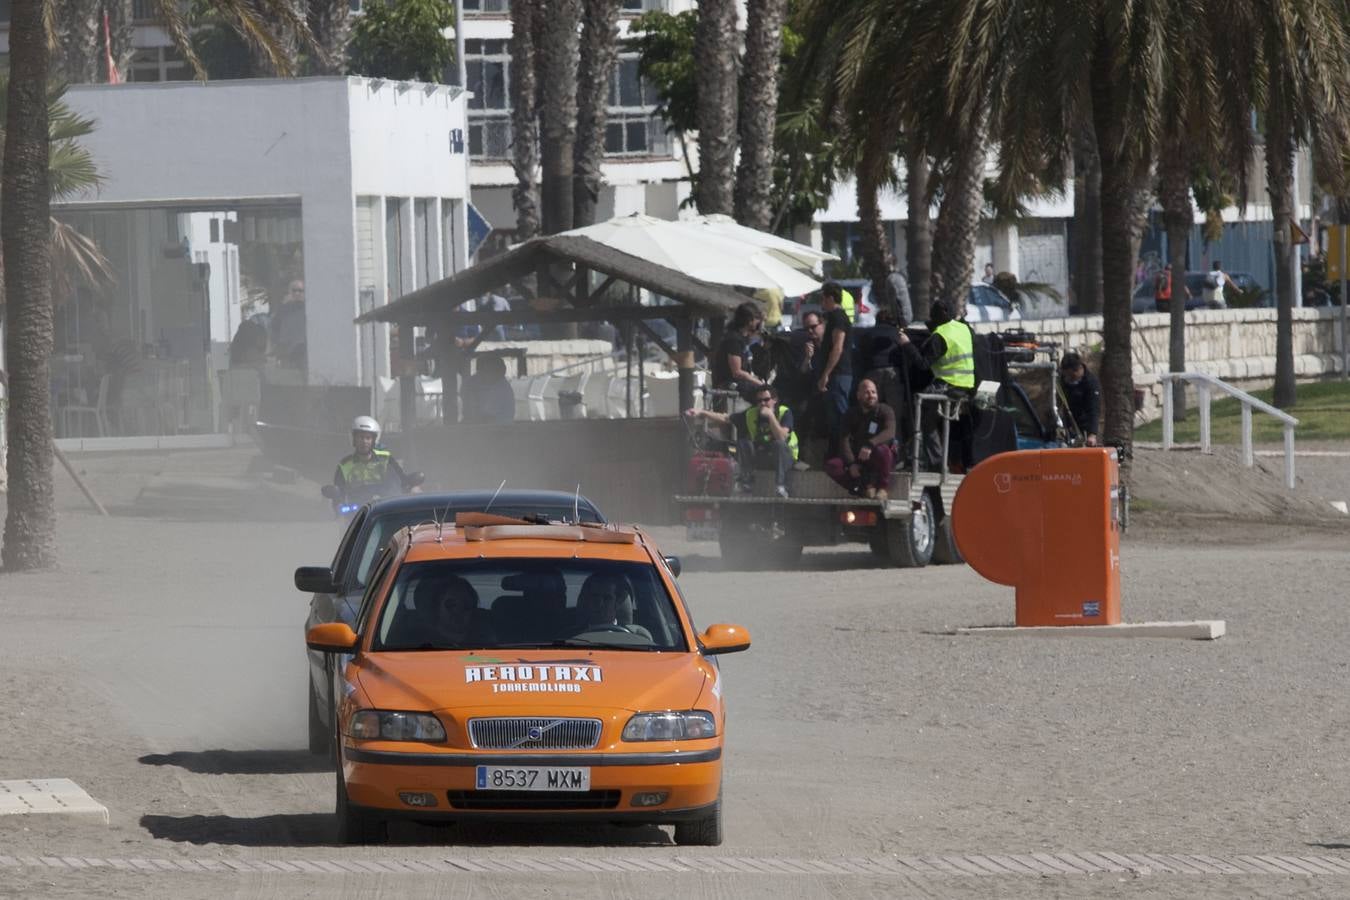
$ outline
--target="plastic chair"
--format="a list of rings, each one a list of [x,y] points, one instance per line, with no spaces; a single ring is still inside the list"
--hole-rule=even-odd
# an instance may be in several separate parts
[[[60,408],[63,434],[68,437],[73,436],[74,429],[71,424],[78,421],[81,426],[79,430],[81,437],[86,436],[82,425],[91,418],[94,423],[97,437],[107,436],[110,432],[107,416],[107,402],[110,379],[110,375],[104,374],[100,379],[95,405],[67,405]]]

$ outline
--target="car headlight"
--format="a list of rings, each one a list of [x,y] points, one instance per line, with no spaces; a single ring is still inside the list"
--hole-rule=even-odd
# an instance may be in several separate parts
[[[446,733],[440,721],[434,716],[422,713],[373,710],[359,710],[349,717],[347,735],[358,740],[372,740],[442,742],[446,740]]]
[[[713,715],[706,710],[641,713],[634,715],[625,726],[621,736],[624,741],[673,741],[709,738],[716,736],[716,725]]]

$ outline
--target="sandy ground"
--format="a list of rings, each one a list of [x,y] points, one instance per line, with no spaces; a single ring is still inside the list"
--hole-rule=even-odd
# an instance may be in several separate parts
[[[726,844],[703,856],[757,859],[1105,852],[1136,854],[1320,854],[1350,861],[1346,590],[1350,577],[1350,530],[1306,481],[1292,502],[1265,492],[1280,470],[1246,472],[1233,458],[1144,454],[1136,461],[1137,493],[1148,501],[1123,546],[1126,620],[1224,618],[1230,634],[1219,642],[957,637],[956,626],[1012,623],[1012,594],[962,566],[892,571],[853,548],[807,552],[800,572],[725,573],[714,544],[686,544],[679,529],[655,530],[666,549],[684,556],[683,589],[701,626],[727,620],[748,626],[755,646],[723,662],[731,708],[726,777]],[[9,726],[0,739],[0,778],[72,777],[111,810],[109,827],[49,817],[0,818],[0,893],[21,896],[727,896],[1346,896],[1350,877],[1141,874],[987,878],[713,873],[207,874],[3,866],[5,856],[197,860],[673,859],[687,854],[661,829],[502,827],[468,830],[406,829],[391,848],[342,848],[332,843],[332,776],[303,750],[305,665],[300,629],[308,599],[289,586],[294,566],[327,561],[339,536],[312,483],[272,484],[243,450],[78,459],[114,518],[91,515],[60,473],[60,570],[0,577],[0,700]]]

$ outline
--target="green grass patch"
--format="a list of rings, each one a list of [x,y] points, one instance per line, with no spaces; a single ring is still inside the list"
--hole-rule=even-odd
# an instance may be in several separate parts
[[[1334,381],[1298,385],[1297,405],[1286,412],[1300,420],[1295,433],[1300,440],[1327,440],[1350,439],[1350,382]],[[1241,402],[1232,398],[1216,399],[1223,394],[1214,391],[1211,409],[1211,438],[1214,443],[1238,445],[1241,441]],[[1274,418],[1253,410],[1253,440],[1258,443],[1280,442],[1283,438],[1283,425]],[[1189,400],[1185,421],[1175,423],[1174,440],[1184,443],[1199,442],[1199,408]],[[1139,441],[1156,442],[1162,439],[1162,421],[1156,420],[1136,430],[1135,439]],[[1272,389],[1253,392],[1254,396],[1267,403],[1272,403]]]

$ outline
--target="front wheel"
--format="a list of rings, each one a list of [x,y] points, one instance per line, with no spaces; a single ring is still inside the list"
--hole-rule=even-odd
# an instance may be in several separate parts
[[[676,822],[674,829],[674,839],[676,844],[682,846],[719,846],[723,840],[721,801],[720,796],[710,814],[704,817],[686,822]]]
[[[336,777],[336,801],[335,814],[339,844],[382,844],[388,839],[387,823],[383,818],[351,804],[347,795],[340,760]]]

